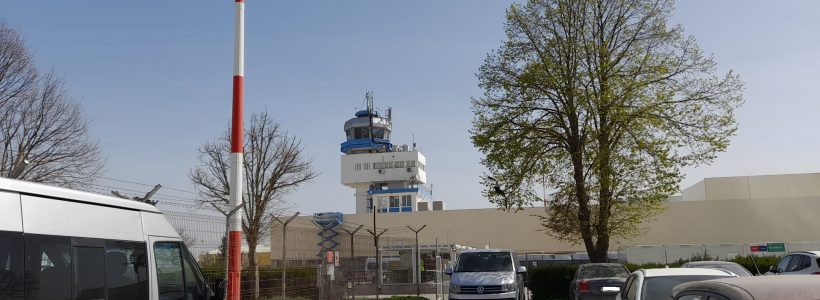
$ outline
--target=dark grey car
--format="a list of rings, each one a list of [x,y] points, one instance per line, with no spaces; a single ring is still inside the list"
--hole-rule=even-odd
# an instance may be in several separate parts
[[[624,265],[615,263],[591,263],[580,265],[570,285],[570,299],[578,300],[601,299],[616,299],[630,273]]]

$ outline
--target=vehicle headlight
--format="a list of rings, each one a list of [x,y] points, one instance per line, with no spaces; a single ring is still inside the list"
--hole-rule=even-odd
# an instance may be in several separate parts
[[[459,285],[454,284],[450,284],[450,286],[449,291],[453,293],[460,293],[461,291],[461,286]]]
[[[502,291],[505,292],[515,291],[517,289],[517,285],[514,283],[507,283],[502,285]]]

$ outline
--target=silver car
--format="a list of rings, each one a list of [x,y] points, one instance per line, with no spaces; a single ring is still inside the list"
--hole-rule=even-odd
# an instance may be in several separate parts
[[[450,280],[449,299],[524,299],[524,293],[523,274],[526,273],[526,268],[520,265],[514,251],[502,249],[482,249],[480,250],[469,250],[459,254],[453,267],[446,268],[445,273],[451,276]]]
[[[796,276],[764,276],[731,278],[691,282],[679,285],[673,289],[672,297],[676,300],[725,299],[738,300],[792,300],[817,299],[820,294],[820,280],[817,276],[809,275],[800,275]]]

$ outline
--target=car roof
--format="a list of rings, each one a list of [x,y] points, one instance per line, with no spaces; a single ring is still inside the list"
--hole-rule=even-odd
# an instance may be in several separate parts
[[[161,213],[157,208],[149,204],[132,200],[75,190],[43,184],[19,180],[4,178],[0,178],[0,191],[7,191],[19,193],[25,195],[39,196],[49,198],[100,205],[127,209]]]
[[[790,299],[816,299],[820,292],[820,277],[813,275],[785,275],[783,276],[765,276],[747,277],[725,278],[693,282],[682,284],[674,288],[672,295],[675,297],[685,291],[703,291],[716,292],[735,300],[741,300],[752,299],[757,300]]]
[[[725,270],[720,269],[700,268],[655,268],[651,269],[643,269],[638,271],[643,272],[644,277],[652,277],[675,276],[693,276],[702,275],[721,276],[732,277],[736,276],[735,274]]]
[[[683,265],[687,265],[692,266],[705,265],[740,265],[736,263],[728,261],[694,261],[692,262],[688,262]]]
[[[788,254],[808,254],[816,256],[820,256],[820,251],[795,251]]]
[[[618,263],[585,263],[580,265],[579,264],[579,268],[595,266],[599,266],[616,267],[626,267],[622,264]]]
[[[461,251],[461,253],[477,253],[496,252],[504,252],[511,253],[514,251],[507,249],[471,249],[467,250]]]

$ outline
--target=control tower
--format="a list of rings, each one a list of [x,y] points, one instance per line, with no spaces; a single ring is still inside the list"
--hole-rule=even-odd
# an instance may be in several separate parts
[[[373,107],[372,93],[366,93],[367,109],[356,112],[354,117],[345,122],[344,129],[347,139],[341,145],[341,184],[355,189],[356,213],[372,213],[374,205],[377,213],[398,213],[432,209],[432,192],[426,188],[426,158],[421,152],[415,149],[415,145],[411,148],[407,145],[393,145],[390,140],[392,129],[392,111],[389,107],[383,117]],[[435,206],[439,209],[443,209],[443,205],[439,201]]]

